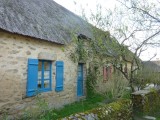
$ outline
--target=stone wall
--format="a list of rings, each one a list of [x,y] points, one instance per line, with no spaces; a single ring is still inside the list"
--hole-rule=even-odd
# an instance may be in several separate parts
[[[0,109],[1,107],[0,114],[2,114],[6,111],[9,111],[9,113],[13,114],[17,113],[23,109],[27,106],[32,106],[34,103],[34,97],[28,98],[26,98],[26,94],[27,72],[27,66],[28,58],[38,58],[38,54],[42,52],[48,53],[55,54],[56,60],[60,60],[64,61],[64,91],[60,92],[55,92],[55,72],[56,68],[55,65],[55,61],[52,62],[52,91],[43,93],[40,95],[46,99],[49,104],[50,107],[60,107],[65,104],[67,104],[73,102],[77,99],[76,93],[77,89],[77,63],[72,62],[69,57],[69,55],[70,51],[75,49],[70,45],[65,46],[63,45],[58,45],[47,41],[35,39],[30,37],[14,34],[0,30],[0,85]]]
[[[158,109],[159,111],[160,103],[160,90],[158,89],[159,90],[153,89],[155,90],[143,90],[137,91],[133,93],[132,94],[133,108],[135,113],[139,113],[144,114],[153,113],[157,111]]]

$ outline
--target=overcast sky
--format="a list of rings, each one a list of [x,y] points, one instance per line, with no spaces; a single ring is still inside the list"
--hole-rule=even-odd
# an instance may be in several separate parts
[[[90,10],[95,11],[96,9],[97,4],[99,4],[103,5],[103,7],[107,8],[112,9],[114,8],[117,2],[115,1],[117,0],[66,0],[68,1],[64,0],[53,0],[56,2],[60,4],[71,11],[79,15],[81,15],[81,13],[80,13],[82,8],[86,8],[84,9],[89,11]]]
[[[102,5],[104,8],[111,9],[113,10],[115,6],[118,6],[119,4],[120,3],[116,2],[116,0],[54,0],[54,1],[63,6],[69,10],[75,13],[75,14],[82,15],[82,9],[85,9],[86,15],[88,11],[88,14],[91,10],[92,12],[96,11],[97,5],[97,3]],[[160,60],[159,57],[160,59],[160,48],[149,48],[147,51],[143,52],[143,55],[142,53],[140,58],[145,61],[148,60],[155,54],[156,54],[158,55],[151,60]]]

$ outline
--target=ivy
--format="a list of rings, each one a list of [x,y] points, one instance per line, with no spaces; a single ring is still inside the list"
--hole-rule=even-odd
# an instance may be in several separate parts
[[[122,64],[124,63],[120,61],[121,50],[119,50],[126,47],[121,47],[115,39],[111,37],[109,32],[104,32],[96,28],[92,28],[93,38],[89,40],[90,39],[81,39],[74,36],[73,39],[75,45],[75,49],[70,55],[71,59],[75,62],[82,62],[88,64],[87,80],[86,81],[87,95],[88,95],[92,96],[94,93],[96,82],[104,80],[103,79],[102,72],[102,68],[107,65],[110,64],[117,66],[118,65]]]
[[[96,83],[96,74],[92,74],[91,69],[89,69],[86,79],[86,83],[87,97],[89,98],[93,96],[94,96],[95,93],[94,88],[94,87]]]

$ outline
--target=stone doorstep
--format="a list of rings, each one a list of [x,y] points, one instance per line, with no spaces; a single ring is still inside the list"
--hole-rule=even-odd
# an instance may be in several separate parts
[[[81,97],[77,97],[77,101],[85,100],[86,98],[86,96],[79,96]]]
[[[142,117],[145,118],[147,120],[156,120],[156,118],[151,116],[146,116]]]

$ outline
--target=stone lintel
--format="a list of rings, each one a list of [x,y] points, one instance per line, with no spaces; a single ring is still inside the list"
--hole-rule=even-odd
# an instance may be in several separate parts
[[[45,60],[47,60],[56,61],[57,57],[56,54],[44,52],[40,52],[38,55],[38,59]]]

